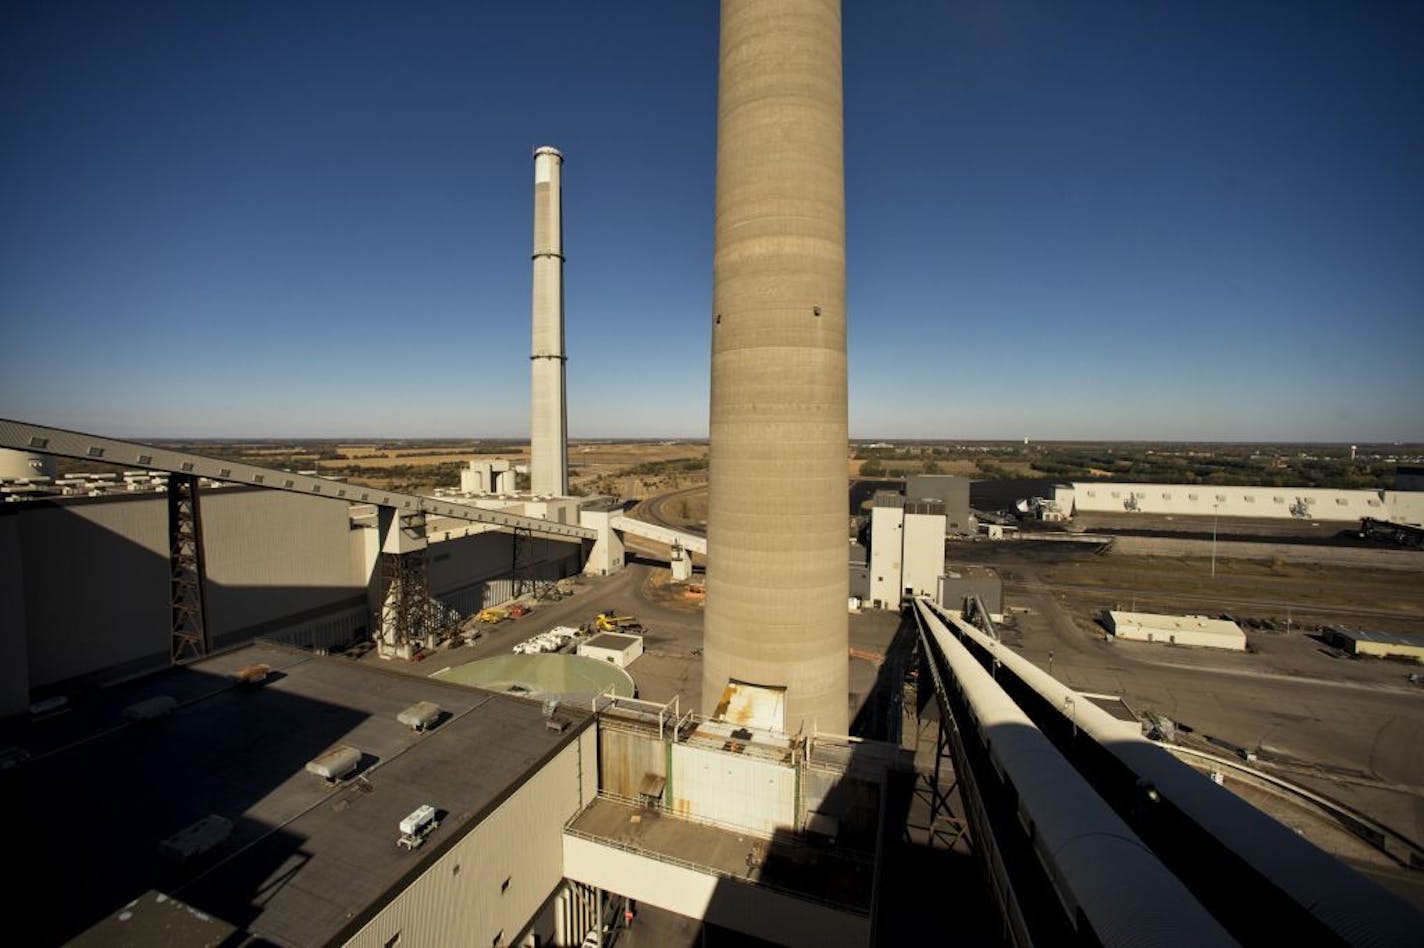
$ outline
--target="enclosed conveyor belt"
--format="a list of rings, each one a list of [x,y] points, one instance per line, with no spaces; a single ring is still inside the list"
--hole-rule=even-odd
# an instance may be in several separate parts
[[[609,523],[613,529],[670,546],[677,545],[690,552],[705,555],[707,549],[705,536],[643,521],[625,515],[612,518]]]
[[[1374,946],[1417,945],[1424,934],[1424,916],[1402,899],[1211,780],[1097,705],[973,625],[922,600],[916,606],[940,617],[982,668],[991,670],[995,679],[1162,860],[1243,944],[1340,944]]]
[[[339,500],[349,503],[366,503],[395,509],[403,513],[426,513],[559,539],[597,539],[596,531],[580,526],[488,510],[452,501],[353,485],[331,479],[221,460],[144,444],[0,419],[0,447],[140,468]]]
[[[956,772],[992,886],[1005,908],[1009,934],[1015,943],[1157,946],[1232,945],[1234,940],[1091,787],[974,658],[945,623],[925,602],[917,602],[915,611],[940,710],[957,732]]]

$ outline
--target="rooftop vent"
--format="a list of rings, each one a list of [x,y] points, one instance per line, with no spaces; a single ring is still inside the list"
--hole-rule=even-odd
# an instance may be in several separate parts
[[[127,721],[136,722],[155,721],[168,715],[177,707],[177,700],[167,695],[159,695],[130,705],[124,709],[123,716]]]
[[[336,745],[305,765],[305,770],[323,778],[329,783],[335,783],[354,773],[359,767],[362,757],[361,750],[347,745]]]
[[[166,855],[180,862],[186,862],[216,847],[228,839],[233,830],[232,821],[215,814],[203,818],[163,841],[160,848]]]
[[[397,716],[397,721],[417,731],[423,731],[433,727],[439,720],[442,714],[440,706],[432,702],[426,701],[421,701],[407,708]]]

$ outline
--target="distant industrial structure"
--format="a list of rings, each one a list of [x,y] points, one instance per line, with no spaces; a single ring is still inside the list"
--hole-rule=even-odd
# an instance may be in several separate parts
[[[1067,519],[1082,514],[1155,514],[1209,517],[1254,518],[1360,522],[1364,517],[1417,525],[1424,524],[1424,492],[1408,490],[1361,490],[1297,487],[1241,486],[1086,481],[1056,486],[1048,510]]]
[[[566,496],[568,492],[566,370],[564,309],[562,213],[562,153],[548,146],[535,149],[535,192],[532,315],[530,491],[537,496]]]
[[[868,560],[863,568],[853,561],[850,568],[857,587],[853,593],[875,608],[900,609],[903,603],[917,596],[939,596],[945,574],[945,538],[971,536],[978,530],[978,520],[969,505],[969,480],[952,475],[918,475],[908,478],[904,490],[879,490],[872,496],[868,527],[863,531],[868,543]],[[939,599],[940,603],[959,608],[963,602],[953,602],[958,587],[951,581],[950,600]]]
[[[1424,663],[1424,632],[1411,634],[1340,628],[1327,630],[1324,634],[1326,641],[1352,655],[1392,659],[1404,659]]]
[[[1199,615],[1181,616],[1121,611],[1107,612],[1107,629],[1115,638],[1165,644],[1244,651],[1246,647],[1246,636],[1236,622]]]

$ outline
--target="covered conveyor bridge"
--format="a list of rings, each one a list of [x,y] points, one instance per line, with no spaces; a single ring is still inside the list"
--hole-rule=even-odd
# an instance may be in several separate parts
[[[920,681],[931,685],[941,722],[941,746],[951,750],[964,809],[994,898],[1005,920],[1006,941],[1014,945],[1081,944],[1153,946],[1231,945],[1237,942],[1134,832],[1090,786],[960,642],[946,622],[921,599],[914,604],[923,664]]]
[[[664,526],[625,516],[618,516],[610,519],[610,527],[621,532],[664,544],[670,547],[678,546],[689,552],[705,555],[707,551],[707,542],[705,536]]]
[[[595,540],[597,532],[585,527],[485,509],[446,500],[352,485],[337,480],[212,458],[129,441],[0,419],[0,447],[125,466],[340,500],[349,503],[365,503],[395,510],[403,516],[414,514],[447,517],[540,536],[569,540]]]
[[[937,646],[969,660],[980,675],[992,677],[997,693],[1005,696],[1073,774],[1116,814],[1237,940],[1246,945],[1308,944],[1395,945],[1418,941],[1424,918],[1408,903],[1191,767],[1142,734],[1138,722],[1124,722],[1002,644],[979,605],[981,629],[921,597],[914,604],[923,626],[934,631]]]

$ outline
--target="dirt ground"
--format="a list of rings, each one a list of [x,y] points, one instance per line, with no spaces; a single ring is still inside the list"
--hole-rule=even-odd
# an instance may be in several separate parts
[[[1420,632],[1424,610],[1424,577],[1418,572],[1218,558],[1215,578],[1204,560],[1099,555],[1050,543],[953,544],[954,561],[992,565],[1003,579],[1007,617],[1002,634],[1009,645],[1071,687],[1122,696],[1136,712],[1152,711],[1185,725],[1199,738],[1211,737],[1259,754],[1261,766],[1357,809],[1414,839],[1424,835],[1424,691],[1409,675],[1424,672],[1418,664],[1346,657],[1320,640],[1317,624]],[[1271,619],[1276,631],[1246,627],[1248,653],[1110,640],[1098,618],[1109,607],[1167,613],[1230,614],[1239,621]],[[1411,878],[1397,887],[1410,898],[1424,901],[1424,887]]]

